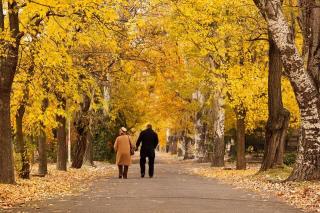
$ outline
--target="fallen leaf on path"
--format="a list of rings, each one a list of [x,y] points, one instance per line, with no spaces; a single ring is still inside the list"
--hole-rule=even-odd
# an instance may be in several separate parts
[[[106,163],[96,162],[97,167],[84,166],[80,169],[75,169],[69,168],[67,172],[61,171],[57,171],[54,164],[48,165],[48,174],[44,177],[31,176],[30,180],[17,179],[17,184],[13,185],[0,184],[0,209],[8,209],[14,206],[22,206],[31,201],[43,200],[56,197],[63,197],[63,196],[76,194],[87,190],[94,179],[95,180],[104,177],[109,177],[114,175],[114,166]],[[37,206],[33,206],[34,208],[38,208]],[[35,168],[38,165],[34,165]]]

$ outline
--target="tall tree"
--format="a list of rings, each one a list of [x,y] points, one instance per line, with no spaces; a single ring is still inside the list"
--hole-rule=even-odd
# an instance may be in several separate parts
[[[89,120],[89,122],[87,136],[86,148],[84,156],[84,163],[90,166],[95,166],[94,163],[93,156],[94,158],[93,142],[94,138],[93,133],[93,127],[92,120],[95,118],[91,118],[94,116],[94,113],[91,113]]]
[[[10,108],[10,98],[14,76],[15,75],[18,62],[18,56],[20,41],[22,34],[19,30],[19,8],[16,1],[8,1],[8,9],[7,13],[9,18],[9,28],[11,33],[10,36],[12,40],[6,40],[5,37],[6,28],[5,27],[5,20],[3,4],[2,0],[0,2],[0,19],[1,37],[0,42],[1,46],[0,65],[0,120],[0,183],[14,183],[15,181],[14,175],[13,154],[11,135]]]
[[[211,166],[220,167],[224,166],[225,143],[224,140],[224,128],[225,116],[225,112],[223,104],[223,99],[222,92],[217,88],[216,88],[213,101],[213,140],[214,138],[213,145],[213,155],[212,159]]]
[[[29,96],[30,90],[29,86],[34,73],[35,64],[34,63],[34,59],[35,58],[31,57],[31,63],[28,68],[27,79],[23,88],[23,95],[22,100],[18,109],[15,116],[16,118],[16,131],[18,152],[20,153],[21,161],[22,166],[19,172],[19,177],[23,178],[24,179],[29,179],[30,175],[30,167],[29,160],[27,152],[26,142],[24,137],[23,126],[23,120],[25,113]]]
[[[76,129],[77,135],[74,151],[73,161],[71,167],[74,168],[81,168],[84,160],[84,156],[86,151],[87,140],[89,128],[89,118],[88,114],[90,107],[90,98],[86,95],[84,95],[84,99],[82,105],[81,103],[81,108],[80,112],[78,112],[74,122],[74,125]]]
[[[245,108],[239,107],[235,110],[236,118],[236,169],[241,170],[247,169],[246,168],[245,148],[245,134],[246,128],[245,124],[246,112]]]
[[[207,151],[205,146],[206,140],[206,124],[203,120],[203,116],[206,116],[204,106],[203,108],[204,102],[204,95],[198,90],[192,94],[192,98],[200,105],[200,110],[196,112],[195,111],[194,120],[194,128],[195,134],[194,132],[195,148],[195,159],[200,160],[198,161],[203,162],[204,159]]]
[[[289,124],[290,114],[288,110],[283,107],[282,99],[281,80],[282,70],[282,66],[280,54],[279,50],[272,39],[271,35],[269,35],[269,62],[268,85],[268,110],[269,114],[267,123],[266,128],[266,140],[265,145],[264,156],[263,161],[261,166],[261,170],[264,171],[273,167],[278,166],[282,166],[283,162],[284,149],[285,145],[285,140],[287,135],[287,131]]]
[[[320,92],[320,2],[316,0],[299,0],[300,14],[300,23],[303,35],[304,40],[303,51],[307,64],[307,71],[313,78],[317,88]]]
[[[304,68],[304,62],[292,38],[292,32],[284,16],[280,0],[253,0],[267,22],[269,30],[275,43],[279,49],[281,54],[282,62],[284,66],[285,72],[294,90],[301,114],[301,131],[299,155],[295,166],[292,173],[288,179],[297,181],[306,180],[316,180],[320,179],[320,99],[320,95],[317,86],[317,80]]]
[[[45,130],[45,126],[43,121],[40,121],[39,126],[38,143],[39,164],[38,167],[38,175],[42,177],[46,176],[48,171],[47,164],[47,136]],[[42,104],[41,108],[43,115],[48,108],[49,102],[48,98],[45,98],[42,102]]]
[[[64,116],[60,115],[57,116],[58,125],[59,125],[57,129],[57,161],[56,165],[57,169],[63,171],[67,171],[67,154],[68,156],[67,149],[67,141],[66,119]],[[66,107],[66,100],[64,99],[62,99],[62,108],[65,109]]]

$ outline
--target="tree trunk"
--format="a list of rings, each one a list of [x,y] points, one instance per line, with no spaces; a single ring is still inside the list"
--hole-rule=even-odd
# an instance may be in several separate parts
[[[3,90],[2,85],[0,85],[0,120],[1,118],[0,125],[0,183],[8,183],[10,184],[15,182],[14,174],[13,155],[13,151],[11,139],[11,135],[10,114],[10,91],[7,91]]]
[[[184,130],[183,136],[182,134],[182,139],[183,143],[182,141],[184,148],[184,158],[183,158],[184,160],[191,159],[190,152],[190,141],[188,137],[186,132]]]
[[[38,151],[39,157],[38,174],[39,176],[44,177],[47,173],[47,139],[45,131],[45,126],[43,122],[41,120],[40,122],[40,130],[38,138]],[[45,112],[49,105],[49,100],[48,98],[44,98],[42,101],[42,105],[41,107],[42,113],[46,113]]]
[[[283,168],[284,162],[285,144],[285,143],[287,136],[287,131],[283,131],[283,134],[281,136],[280,142],[277,150],[275,159],[274,163],[274,167]],[[284,128],[288,130],[290,118],[288,116],[288,118],[284,124]]]
[[[304,38],[304,43],[303,47],[304,56],[306,56],[307,67],[307,71],[310,73],[314,80],[318,91],[320,91],[320,2],[315,0],[299,0],[300,12],[300,24],[302,29],[302,33]]]
[[[290,115],[289,111],[283,108],[282,97],[281,84],[282,66],[279,49],[276,46],[270,35],[269,36],[269,62],[268,85],[268,105],[269,115],[266,127],[266,138],[263,161],[261,167],[260,171],[265,171],[271,168],[278,166],[283,166],[284,147],[287,131],[289,125]]]
[[[197,126],[197,133],[195,138],[196,140],[195,142],[197,143],[195,147],[196,148],[197,158],[200,163],[210,162],[212,160],[208,158],[208,151],[209,153],[207,141],[208,135],[208,126],[206,122],[198,121],[202,123],[200,124],[199,124]]]
[[[176,133],[175,135],[171,137],[171,141],[170,152],[173,156],[174,155],[178,154],[178,139]]]
[[[87,141],[85,153],[84,160],[85,164],[89,165],[90,166],[96,166],[94,165],[93,156],[93,137],[91,131],[89,131],[87,135]]]
[[[87,135],[89,130],[89,126],[90,122],[89,121],[88,114],[90,107],[90,98],[86,95],[85,94],[83,103],[81,105],[81,109],[77,116],[76,117],[74,125],[76,129],[77,135],[77,140],[75,146],[75,150],[73,160],[71,167],[74,168],[81,168],[83,163],[85,151],[86,151]]]
[[[312,128],[307,129],[302,126],[298,160],[293,172],[289,178],[289,180],[320,180],[320,108],[320,40],[320,2],[316,0],[300,0],[299,3],[301,10],[302,31],[304,38],[304,47],[307,65],[307,71],[311,77],[318,93],[317,96],[317,125]],[[312,140],[308,139],[313,134]],[[309,135],[305,135],[308,130]],[[305,116],[309,116],[309,114],[305,114]]]
[[[67,171],[67,147],[66,134],[66,118],[62,116],[57,116],[57,120],[59,124],[59,126],[57,130],[57,161],[56,166],[57,170],[66,171]]]
[[[21,164],[22,166],[20,171],[19,172],[19,177],[23,179],[29,179],[30,177],[30,160],[27,151],[28,151],[24,137],[23,130],[23,119],[29,97],[29,86],[31,82],[32,78],[34,74],[34,66],[35,68],[34,59],[34,55],[32,55],[31,58],[31,65],[29,66],[27,74],[28,74],[27,79],[25,83],[25,87],[23,90],[23,98],[20,104],[20,106],[16,113],[16,135],[18,151],[20,153],[21,159]]]
[[[19,108],[16,115],[16,126],[17,130],[16,135],[17,145],[18,151],[21,157],[21,168],[19,172],[19,177],[23,179],[29,179],[30,177],[30,168],[29,159],[28,157],[26,143],[24,139],[23,132],[23,118],[25,111],[25,106],[23,103]]]
[[[10,10],[8,13],[10,29],[11,33],[11,38],[15,40],[15,43],[7,42],[1,39],[0,40],[0,44],[2,48],[6,48],[0,56],[0,122],[0,183],[6,183],[11,184],[15,182],[14,173],[13,152],[11,134],[10,106],[10,95],[13,81],[18,61],[18,53],[21,35],[20,37],[19,32],[19,20],[17,6],[17,4],[15,0],[8,2],[8,10]],[[0,27],[2,32],[5,32],[4,21],[5,15],[4,17],[3,3],[4,2],[0,1]]]
[[[84,156],[86,148],[86,133],[85,133],[81,130],[77,130],[77,140],[75,146],[75,150],[72,165],[71,167],[73,168],[77,168],[78,169],[82,167]]]
[[[194,153],[195,159],[199,160],[199,162],[203,162],[203,160],[206,154],[206,140],[205,142],[206,136],[206,126],[205,122],[202,121],[206,113],[204,107],[203,108],[205,98],[202,93],[198,90],[192,94],[192,99],[196,101],[200,106],[200,110],[197,112],[195,112],[194,121],[194,132],[195,130],[194,136],[194,140],[195,146]]]
[[[291,175],[288,180],[302,181],[305,180],[320,180],[320,99],[320,95],[316,85],[316,81],[311,74],[306,71],[304,67],[303,59],[300,55],[298,50],[292,38],[292,33],[283,14],[281,4],[279,0],[269,0],[265,1],[259,0],[254,0],[254,1],[268,23],[268,27],[273,39],[280,51],[283,65],[285,69],[285,73],[288,77],[293,88],[299,107],[301,114],[301,133],[299,153],[296,164]]]
[[[46,135],[45,133],[42,129],[38,138],[38,146],[39,160],[38,175],[44,177],[47,173],[47,152]]]
[[[222,91],[216,91],[215,94],[213,106],[213,137],[214,141],[213,146],[213,155],[212,159],[211,166],[218,167],[223,167],[224,165],[225,144],[224,141],[224,132],[225,112],[223,106],[223,98],[221,92]]]
[[[237,113],[236,118],[236,134],[237,152],[236,161],[237,159],[236,165],[236,169],[241,170],[247,169],[246,168],[245,149],[245,113]]]
[[[203,149],[204,141],[204,137],[202,137],[203,124],[201,120],[202,112],[197,112],[195,113],[194,124],[194,128],[195,134],[194,132],[195,150],[195,159],[199,160],[199,159],[203,158],[204,154]]]

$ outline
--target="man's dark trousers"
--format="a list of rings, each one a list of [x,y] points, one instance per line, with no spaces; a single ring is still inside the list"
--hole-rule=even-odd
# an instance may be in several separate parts
[[[154,173],[154,164],[155,156],[155,152],[154,150],[150,150],[148,151],[141,151],[140,154],[140,162],[141,174],[142,178],[145,174],[145,170],[146,158],[148,158],[149,172],[149,176],[152,177],[153,177]]]

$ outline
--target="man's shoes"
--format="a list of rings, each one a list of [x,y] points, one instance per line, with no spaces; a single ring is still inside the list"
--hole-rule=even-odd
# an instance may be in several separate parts
[[[148,176],[151,178],[153,178],[153,176]]]
[[[141,174],[141,178],[144,178],[145,174]]]
[[[122,176],[119,176],[119,179],[122,179]]]

